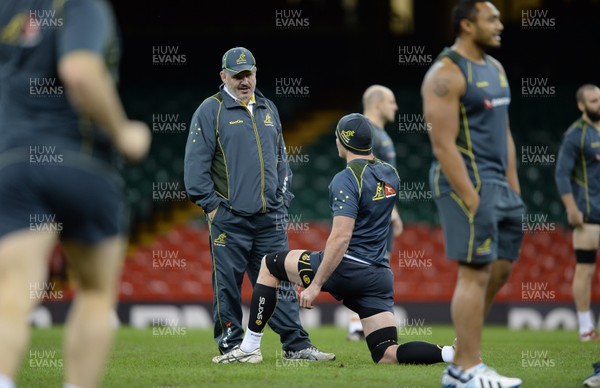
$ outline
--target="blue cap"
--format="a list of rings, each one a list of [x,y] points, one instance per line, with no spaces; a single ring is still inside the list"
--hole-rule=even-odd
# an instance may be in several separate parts
[[[222,62],[222,69],[228,72],[231,76],[237,74],[242,71],[251,71],[256,68],[256,64],[255,59],[251,52],[247,49],[243,47],[236,47],[229,50],[223,55]]]

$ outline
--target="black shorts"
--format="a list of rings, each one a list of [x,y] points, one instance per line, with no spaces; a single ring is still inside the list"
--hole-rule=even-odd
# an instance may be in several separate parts
[[[371,315],[377,311],[386,311],[393,312],[394,298],[394,282],[392,270],[387,267],[364,264],[344,257],[338,266],[321,289],[328,292],[336,299],[340,301],[350,309],[358,313],[362,317]],[[312,279],[323,259],[323,252],[310,252],[310,263],[313,273],[308,276]]]
[[[12,232],[24,230],[39,231],[52,231],[60,234],[60,238],[87,244],[92,244],[109,237],[126,233],[129,217],[123,192],[123,182],[116,169],[105,163],[73,151],[56,151],[52,158],[39,162],[28,157],[29,150],[16,149],[4,152],[0,160],[0,239]]]

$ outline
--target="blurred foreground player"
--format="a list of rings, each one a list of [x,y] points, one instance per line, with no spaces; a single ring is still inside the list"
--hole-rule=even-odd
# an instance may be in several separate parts
[[[112,321],[126,241],[127,224],[122,182],[114,165],[120,153],[131,161],[141,160],[150,148],[150,132],[145,124],[128,120],[117,93],[109,70],[115,70],[118,57],[116,30],[111,9],[104,1],[82,0],[55,2],[48,0],[3,0],[0,4],[0,364],[0,388],[12,387],[29,341],[28,317],[39,301],[31,291],[46,281],[50,254],[58,240],[62,241],[72,271],[76,295],[67,319],[63,355],[65,370],[65,387],[98,387],[113,340]]]
[[[600,340],[596,331],[590,306],[592,281],[596,268],[597,251],[600,245],[600,88],[594,85],[587,84],[580,87],[576,94],[577,105],[583,115],[571,125],[565,134],[560,147],[556,165],[555,180],[568,216],[568,222],[573,228],[573,247],[575,252],[576,264],[572,287],[579,323],[579,339],[583,342]]]
[[[429,134],[435,159],[430,170],[430,183],[444,233],[446,255],[449,259],[458,261],[458,277],[451,305],[451,315],[457,338],[456,353],[453,364],[447,367],[442,377],[442,387],[492,386],[497,387],[517,387],[522,383],[521,379],[501,376],[480,360],[480,345],[484,319],[491,307],[494,297],[510,275],[512,264],[518,258],[523,237],[522,226],[523,203],[521,199],[516,167],[516,153],[508,121],[508,107],[510,103],[510,92],[504,69],[498,61],[485,53],[488,49],[500,46],[500,35],[503,29],[499,11],[490,1],[462,0],[452,10],[452,22],[457,35],[454,45],[444,50],[426,74],[422,87],[424,117],[431,127]]]
[[[315,299],[322,290],[328,292],[360,316],[373,362],[381,364],[430,364],[452,360],[454,352],[451,346],[440,347],[427,342],[413,341],[399,345],[393,310],[394,301],[393,276],[386,253],[386,244],[392,210],[395,205],[400,180],[396,171],[392,166],[375,158],[371,152],[372,125],[365,116],[355,113],[341,118],[336,129],[336,144],[339,156],[347,161],[347,167],[336,175],[329,186],[330,194],[329,202],[333,215],[332,229],[323,252],[313,252],[301,250],[283,251],[269,254],[263,257],[259,275],[252,297],[249,323],[242,343],[227,354],[213,358],[214,363],[262,363],[260,347],[263,332],[277,305],[277,287],[281,281],[289,281],[306,288],[300,294],[300,307],[312,308]]]

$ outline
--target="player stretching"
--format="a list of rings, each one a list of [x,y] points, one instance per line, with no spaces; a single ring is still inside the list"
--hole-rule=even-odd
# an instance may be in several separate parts
[[[371,85],[365,91],[362,98],[363,110],[363,115],[369,119],[372,124],[373,131],[372,136],[372,151],[375,157],[391,165],[396,169],[396,154],[394,145],[391,138],[384,128],[385,124],[394,122],[394,118],[398,109],[394,95],[391,89],[381,85]],[[403,229],[403,224],[399,213],[395,205],[392,211],[391,227],[388,234],[386,251],[389,259],[392,253],[394,242],[394,238],[400,235]],[[348,328],[348,340],[353,341],[364,340],[364,333],[360,321],[360,317],[355,313],[351,313]]]
[[[457,337],[457,345],[454,363],[447,367],[442,377],[442,386],[447,387],[479,386],[512,387],[521,386],[521,379],[501,376],[481,362],[480,355],[480,342],[484,319],[491,306],[494,296],[509,276],[513,261],[518,258],[522,239],[521,221],[524,208],[521,198],[516,168],[515,148],[508,124],[508,108],[510,101],[510,92],[504,70],[499,62],[486,54],[487,49],[500,46],[500,35],[503,29],[499,12],[490,1],[459,1],[452,11],[452,20],[457,36],[453,46],[443,51],[426,75],[422,87],[424,117],[431,127],[429,133],[435,158],[430,171],[430,182],[444,233],[447,258],[459,261],[458,277],[451,305],[451,314]]]
[[[213,358],[214,363],[258,363],[262,361],[260,347],[263,331],[277,304],[277,287],[280,281],[290,281],[306,288],[300,295],[300,307],[312,308],[312,303],[322,290],[328,292],[360,316],[366,339],[373,361],[380,364],[409,363],[429,364],[452,360],[454,351],[451,346],[440,347],[430,343],[418,341],[397,345],[397,332],[392,308],[394,303],[393,276],[386,253],[386,244],[392,210],[396,201],[400,182],[396,170],[390,165],[375,158],[371,152],[372,129],[369,120],[361,114],[355,113],[343,117],[339,122],[336,131],[336,143],[339,156],[347,161],[347,167],[333,178],[330,187],[330,205],[333,215],[333,226],[323,252],[312,252],[301,250],[284,251],[263,256],[259,276],[252,297],[249,325],[242,343],[227,354]]]

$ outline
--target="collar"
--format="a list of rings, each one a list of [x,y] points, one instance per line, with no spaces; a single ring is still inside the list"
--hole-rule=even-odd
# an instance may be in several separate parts
[[[226,86],[227,85],[223,85],[223,88],[226,93],[236,101],[245,106],[247,105],[242,101],[233,95]],[[256,101],[255,94],[253,93],[248,104],[248,105],[252,105],[256,104]]]

